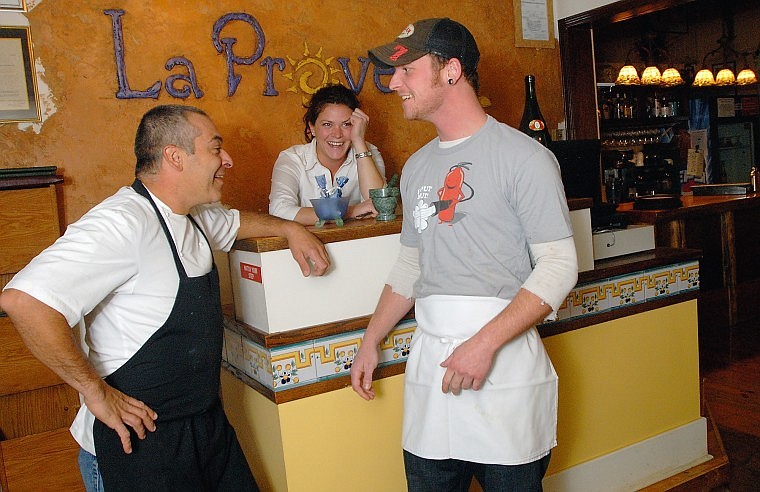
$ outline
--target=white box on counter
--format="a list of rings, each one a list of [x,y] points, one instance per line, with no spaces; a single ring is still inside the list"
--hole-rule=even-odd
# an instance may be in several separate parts
[[[229,251],[230,271],[236,318],[240,321],[267,333],[276,333],[369,315],[373,313],[392,266],[396,261],[400,246],[399,233],[366,238],[334,242],[325,245],[331,260],[331,270],[324,276],[304,277],[288,249],[270,251],[261,253],[237,250]]]
[[[621,229],[607,230],[593,233],[593,244],[594,260],[598,260],[644,251],[650,250],[655,248],[654,229],[653,225],[641,224],[631,224],[625,229]]]

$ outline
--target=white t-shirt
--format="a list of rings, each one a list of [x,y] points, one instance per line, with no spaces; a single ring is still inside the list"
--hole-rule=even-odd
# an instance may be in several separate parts
[[[316,153],[316,139],[308,144],[295,145],[281,152],[276,160],[272,175],[272,181],[270,194],[269,214],[289,220],[294,219],[300,208],[305,207],[313,207],[309,199],[320,198],[320,189],[316,181],[316,176],[323,175],[329,180],[332,172],[319,162]],[[348,178],[348,182],[342,187],[342,196],[349,197],[349,204],[356,204],[370,197],[362,197],[359,184],[357,161],[354,155],[353,149],[349,149],[346,160],[332,177],[332,185],[328,184],[328,189],[338,185],[336,181],[338,176],[344,176]],[[374,145],[367,143],[373,159],[381,176],[385,176],[385,165],[379,150]]]
[[[167,319],[174,305],[179,279],[169,244],[153,209],[149,202],[130,187],[123,187],[114,195],[106,199],[68,227],[64,235],[34,259],[5,286],[25,292],[63,314],[71,327],[84,318],[86,326],[86,341],[90,361],[98,374],[105,378],[124,364]],[[206,241],[185,215],[178,215],[152,195],[172,235],[183,265],[189,277],[202,276],[210,271],[213,258]],[[226,209],[218,203],[194,207],[191,213],[208,238],[208,242],[214,250],[230,251],[240,225],[239,211]],[[82,447],[93,454],[92,430],[93,416],[83,404],[71,428],[72,434]]]

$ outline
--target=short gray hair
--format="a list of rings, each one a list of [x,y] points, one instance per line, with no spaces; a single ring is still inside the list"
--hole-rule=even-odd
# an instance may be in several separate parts
[[[176,145],[192,155],[195,151],[194,142],[199,133],[198,129],[188,122],[188,114],[193,113],[208,116],[205,112],[198,108],[192,106],[178,105],[161,105],[151,109],[143,115],[135,136],[134,151],[136,158],[136,164],[135,175],[155,174],[159,171],[163,148],[167,145]]]

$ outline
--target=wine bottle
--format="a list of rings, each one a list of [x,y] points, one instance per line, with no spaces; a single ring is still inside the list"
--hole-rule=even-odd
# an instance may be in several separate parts
[[[536,96],[535,85],[535,78],[532,74],[525,77],[525,103],[523,115],[518,129],[547,147],[551,140],[545,121],[541,113]]]

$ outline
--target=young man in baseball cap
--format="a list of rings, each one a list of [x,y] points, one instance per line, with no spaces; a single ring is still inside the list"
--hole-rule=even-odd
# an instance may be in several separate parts
[[[577,262],[568,211],[558,165],[552,153],[531,138],[487,115],[477,100],[479,49],[469,29],[448,18],[424,19],[408,25],[394,41],[368,51],[376,65],[396,68],[389,85],[400,97],[405,118],[433,123],[439,135],[412,155],[403,168],[401,192],[404,213],[399,258],[388,279],[351,369],[352,387],[362,398],[373,400],[372,375],[378,361],[377,345],[413,306],[418,324],[406,368],[402,443],[409,491],[468,490],[474,475],[485,491],[539,490],[556,440],[557,376],[534,325],[553,316],[577,280]]]

